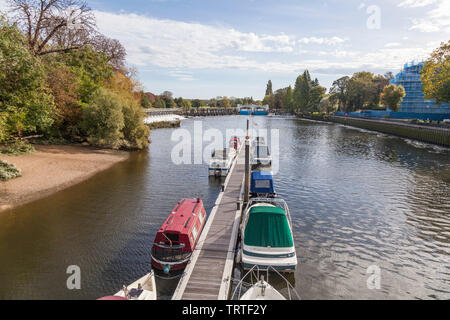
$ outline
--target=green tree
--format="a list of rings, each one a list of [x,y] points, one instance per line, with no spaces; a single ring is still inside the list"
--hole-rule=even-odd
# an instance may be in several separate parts
[[[310,92],[312,85],[310,75],[307,69],[303,74],[296,79],[294,90],[294,104],[296,110],[302,112],[306,112],[310,101]]]
[[[149,139],[150,131],[148,127],[144,123],[145,114],[141,106],[138,102],[138,100],[126,98],[121,97],[122,112],[123,116],[124,124],[122,131],[124,139],[123,145],[129,148],[136,149],[143,149],[148,147],[149,143]],[[115,114],[115,108],[114,111]]]
[[[146,94],[142,91],[141,94],[141,106],[144,108],[151,108],[152,104],[151,104],[150,100]]]
[[[326,113],[328,114],[333,113],[337,111],[338,101],[336,98],[330,98],[333,96],[329,95],[327,95],[323,97],[318,106],[318,111],[322,113]]]
[[[155,102],[155,108],[166,108],[166,104],[164,100],[165,99],[163,99],[159,96],[157,96]]]
[[[268,95],[273,95],[273,91],[272,82],[273,81],[269,80],[267,86],[265,95],[267,96]]]
[[[83,107],[83,118],[81,126],[89,142],[94,145],[102,147],[119,148],[123,143],[124,135],[122,131],[125,126],[124,113],[123,115],[122,104],[119,96],[109,90],[102,88],[97,91],[94,100],[88,105]]]
[[[424,94],[427,99],[434,99],[438,104],[443,102],[450,103],[450,40],[446,43],[441,43],[440,47],[434,50],[429,59],[425,63],[421,73]]]
[[[348,82],[350,78],[351,77],[345,76],[334,81],[331,88],[330,89],[330,93],[333,97],[333,99],[337,99],[339,106],[338,105],[338,110],[346,110],[346,109],[348,102]]]
[[[52,113],[54,106],[54,101],[46,82],[45,72],[42,64],[39,58],[33,56],[30,52],[25,38],[15,25],[10,25],[4,17],[0,16],[0,119],[2,126],[0,133],[0,137],[3,141],[7,139],[12,135],[19,135],[31,133],[47,133],[53,122]]]
[[[326,88],[319,85],[311,88],[309,102],[307,110],[310,112],[318,112],[319,110],[319,104],[325,95],[326,91]]]
[[[272,93],[272,95],[266,95],[263,100],[263,104],[265,105],[269,105],[270,110],[275,108],[275,97]],[[246,104],[245,102],[244,104]]]
[[[381,94],[380,100],[384,105],[388,106],[391,110],[395,112],[398,111],[399,107],[400,104],[406,94],[404,88],[401,86],[397,86],[393,84],[392,84],[385,87],[384,88]]]

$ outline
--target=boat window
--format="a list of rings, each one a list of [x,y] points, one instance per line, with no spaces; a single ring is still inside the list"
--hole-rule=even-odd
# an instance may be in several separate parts
[[[271,181],[269,180],[256,180],[255,183],[255,188],[259,188],[264,189],[271,188]]]
[[[179,234],[168,233],[164,233],[165,236],[173,242],[178,242],[179,240]]]
[[[197,239],[198,232],[196,226],[194,225],[192,232],[192,234],[195,242],[196,237]]]
[[[202,212],[199,212],[198,217],[199,215],[199,221],[202,226],[204,220],[204,216],[203,216]]]

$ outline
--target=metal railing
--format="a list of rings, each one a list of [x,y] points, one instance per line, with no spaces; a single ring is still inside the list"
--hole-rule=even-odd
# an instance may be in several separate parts
[[[245,292],[256,284],[261,280],[267,279],[265,281],[270,284],[269,280],[269,276],[270,272],[274,273],[285,282],[288,293],[287,300],[301,300],[300,296],[296,290],[286,278],[282,275],[277,270],[270,266],[266,269],[260,270],[256,264],[246,273],[238,283],[231,297],[231,300],[240,300],[242,296]],[[250,283],[244,281],[250,276]],[[246,286],[246,290],[243,293],[242,289]]]

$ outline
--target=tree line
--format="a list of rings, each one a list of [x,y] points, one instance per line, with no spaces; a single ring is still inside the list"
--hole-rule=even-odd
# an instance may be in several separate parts
[[[393,111],[398,111],[401,102],[406,94],[404,88],[390,83],[394,77],[391,72],[381,75],[376,75],[370,72],[363,71],[354,73],[351,77],[344,76],[334,81],[330,89],[320,86],[317,79],[312,80],[308,70],[305,70],[303,74],[297,77],[294,87],[290,86],[273,91],[273,85],[270,79],[267,84],[263,104],[269,104],[270,108],[293,113],[331,113],[337,111],[351,112],[363,109],[385,110],[387,106]],[[440,47],[433,51],[429,59],[425,61],[421,74],[424,94],[426,99],[434,100],[439,104],[444,102],[448,103],[450,99],[450,40],[446,43],[442,43]]]
[[[156,95],[150,92],[141,92],[142,98],[142,107],[147,108],[180,108],[184,109],[208,107],[213,108],[236,108],[239,104],[243,105],[252,104],[261,105],[262,101],[256,101],[251,97],[240,98],[230,97],[218,97],[210,99],[186,99],[181,97],[175,98],[173,97],[173,93],[169,91],[164,91],[161,95]]]
[[[64,140],[72,142],[87,142],[92,145],[115,148],[144,148],[148,146],[149,128],[143,123],[144,113],[142,107],[141,84],[137,81],[135,72],[125,67],[126,51],[119,41],[108,38],[98,32],[93,13],[83,0],[41,0],[37,1],[17,0],[8,0],[10,17],[0,13],[0,143],[6,143],[15,139],[32,135],[38,135],[48,139]]]
[[[267,84],[265,97],[263,103],[267,103],[273,109],[282,110],[293,113],[312,113],[316,112],[325,113],[331,113],[339,110],[348,112],[363,108],[368,109],[378,109],[382,108],[382,97],[391,98],[394,94],[389,91],[383,92],[390,82],[393,77],[391,73],[383,75],[375,75],[369,72],[357,72],[351,77],[346,76],[340,78],[333,82],[332,86],[327,93],[327,89],[319,84],[318,78],[312,80],[308,70],[305,70],[303,74],[297,77],[294,87],[290,86],[277,90],[273,93],[271,80]],[[390,103],[393,108],[400,102],[395,100],[394,103]],[[393,86],[394,92],[398,94],[398,89]]]

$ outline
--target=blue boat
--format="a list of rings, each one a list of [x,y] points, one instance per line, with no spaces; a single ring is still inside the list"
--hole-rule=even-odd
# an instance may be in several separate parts
[[[267,171],[256,171],[251,173],[251,180],[250,191],[252,197],[275,197],[276,193],[274,189],[273,176],[271,172]]]
[[[254,115],[268,115],[268,109],[263,107],[256,107],[254,110]]]

